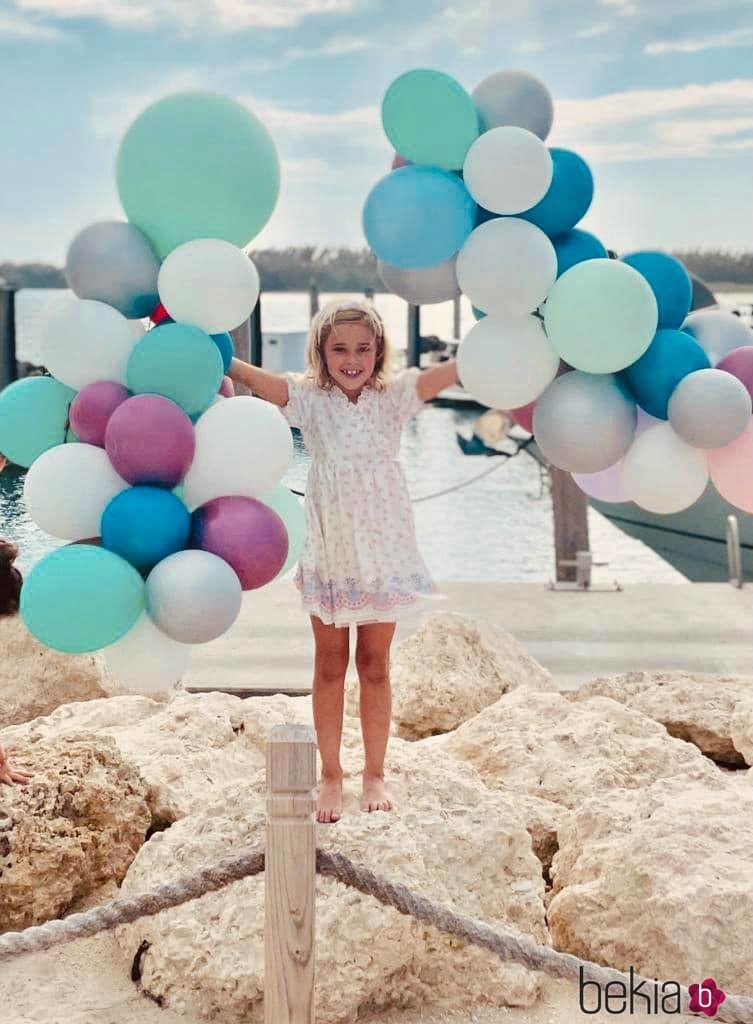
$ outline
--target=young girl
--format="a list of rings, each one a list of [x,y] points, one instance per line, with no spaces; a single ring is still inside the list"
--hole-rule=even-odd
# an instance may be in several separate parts
[[[384,786],[384,761],[391,719],[390,648],[399,612],[436,591],[418,551],[406,481],[398,459],[402,425],[421,410],[422,404],[459,379],[454,359],[425,370],[409,369],[394,378],[391,373],[391,350],[381,318],[369,303],[341,302],[327,304],[313,320],[308,341],[306,374],[276,375],[234,359],[228,375],[249,387],[257,396],[278,405],[290,425],[301,428],[311,461],[306,494],[307,534],[295,580],[311,622],[315,646],[313,713],[322,767],[317,806],[317,821],[336,822],[342,815],[342,770],[340,759],[345,677],[349,661],[349,625],[357,625],[356,664],[360,686],[360,711],[365,760],[361,809],[391,811],[392,801]]]

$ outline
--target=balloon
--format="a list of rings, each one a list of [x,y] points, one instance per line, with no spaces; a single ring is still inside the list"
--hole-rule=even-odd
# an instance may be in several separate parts
[[[230,330],[240,325],[248,319],[259,297],[260,284],[257,270],[250,258],[238,247],[219,239],[197,238],[176,248],[167,256],[160,270],[158,283],[160,299],[173,320],[199,327],[209,335]]]
[[[159,261],[143,233],[133,224],[116,221],[105,221],[92,224],[78,233],[70,245],[66,257],[65,275],[68,285],[79,298],[97,300],[114,307],[128,319],[147,317],[157,303],[157,280]]]
[[[483,80],[473,91],[472,96],[480,113],[482,124],[485,130],[504,125],[513,125],[527,129],[543,140],[550,133],[553,117],[553,101],[548,89],[538,79],[524,71],[511,70],[493,73]]]
[[[147,613],[143,612],[129,631],[119,641],[102,651],[109,672],[121,686],[138,693],[149,694],[173,689],[188,671],[193,649],[188,645],[179,643],[162,633],[152,622]]]
[[[583,261],[598,258],[608,258],[608,253],[602,242],[591,233],[575,228],[552,239],[557,258],[558,270],[558,277],[563,275],[571,267]]]
[[[230,564],[237,574],[243,590],[257,589],[277,577],[288,555],[288,540],[285,526],[280,516],[265,504],[253,498],[237,496],[223,496],[212,500],[195,510],[191,517],[191,546],[215,554]]]
[[[419,270],[403,269],[391,265],[381,260],[377,262],[378,275],[389,290],[412,304],[419,305],[438,303],[454,299],[460,295],[460,289],[457,283],[455,267],[456,258],[454,257],[436,266]]]
[[[116,472],[102,448],[83,443],[59,445],[43,453],[29,469],[24,482],[24,498],[29,516],[39,528],[53,536],[75,541],[99,536],[102,513],[112,498],[127,487],[127,483]]]
[[[472,312],[474,317],[476,321],[483,319],[487,314],[483,311],[472,305]]]
[[[306,531],[306,517],[302,502],[285,485],[279,484],[275,488],[263,496],[259,500],[275,511],[282,520],[286,528],[288,540],[288,554],[285,562],[279,572],[277,578],[283,575],[298,562],[305,541]]]
[[[173,322],[162,303],[158,303],[150,315],[151,322],[156,326],[164,322]]]
[[[744,512],[753,513],[753,475],[750,470],[753,465],[753,421],[749,421],[741,435],[723,448],[712,450],[707,453],[708,462],[712,481],[720,495],[727,501]]]
[[[717,365],[717,369],[726,371],[734,376],[742,382],[753,398],[753,344],[730,351]],[[0,443],[0,451],[3,447]]]
[[[547,335],[564,360],[576,368],[591,373],[610,373],[620,370],[636,361],[648,348],[656,331],[657,321],[657,304],[650,287],[640,274],[625,264],[607,259],[591,259],[573,266],[557,280],[548,296],[544,312]]]
[[[635,268],[648,282],[656,298],[658,307],[658,324],[660,328],[679,328],[691,309],[693,287],[690,276],[682,263],[670,255],[655,251],[640,251],[623,256],[621,261]]]
[[[557,378],[537,401],[534,412],[533,425],[538,446],[549,461],[560,468],[576,473],[593,473],[603,470],[617,462],[630,447],[636,430],[637,408],[617,378],[612,375],[595,375],[573,370]]]
[[[588,474],[573,473],[572,478],[581,490],[588,495],[603,502],[612,503],[621,503],[629,500],[625,492],[623,476],[623,458],[614,464],[599,472]]]
[[[266,401],[248,396],[236,396],[211,407],[198,421],[195,428],[196,450],[192,465],[184,480],[184,493],[187,506],[193,509],[216,497],[227,495],[259,497],[276,485],[289,467],[293,452],[292,435],[286,421],[278,409]]]
[[[184,477],[191,465],[195,449],[194,429],[187,415],[173,402],[159,395],[145,394],[130,398],[113,413],[105,433],[105,445],[110,461],[120,475],[131,484],[155,484],[170,488],[176,486]]]
[[[701,497],[708,483],[708,467],[705,453],[685,443],[675,432],[670,423],[662,423],[647,430],[637,437],[623,461],[623,475],[625,491],[629,499],[648,511],[661,514],[675,513],[690,507]]]
[[[389,87],[382,102],[382,121],[385,133],[396,151],[411,163],[426,165],[449,171],[460,169],[469,147],[479,134],[480,128],[476,106],[466,90],[452,76],[430,69],[415,69],[402,74]]]
[[[523,405],[508,410],[517,424],[522,427],[530,433],[533,433],[533,417],[536,401],[535,399]],[[556,375],[558,377],[567,372],[573,370],[570,366],[560,359]]]
[[[71,405],[77,393],[52,377],[30,376],[12,383],[0,391],[0,452],[15,464],[27,468],[45,451],[63,443],[66,438],[66,428]]]
[[[115,309],[101,302],[67,296],[64,300],[55,304],[55,308],[42,327],[40,338],[42,361],[49,371],[63,383],[78,390],[93,382],[107,380],[125,384],[128,360],[138,339],[137,329],[143,334],[143,329],[137,328]]]
[[[622,376],[639,405],[653,416],[666,420],[668,403],[673,392],[681,380],[691,373],[709,366],[708,358],[702,348],[686,332],[669,329],[659,329],[644,355],[622,372]]]
[[[208,335],[198,328],[183,324],[173,323],[156,327],[135,347],[127,366],[127,384],[135,394],[155,393],[173,401],[190,415],[202,412],[208,407],[217,393],[223,374],[222,359],[218,348]]]
[[[20,613],[29,631],[46,646],[68,653],[86,653],[111,645],[131,629],[144,608],[144,582],[134,568],[116,555],[102,548],[86,544],[77,544],[57,549],[40,560],[26,577],[21,593]]]
[[[121,492],[107,506],[102,516],[101,529],[102,545],[125,559],[143,574],[148,572],[160,561],[170,555],[187,547],[191,528],[190,515],[182,501],[169,491],[157,487],[135,486]]]
[[[237,575],[228,563],[211,553],[197,550],[185,550],[163,559],[152,571],[146,581],[146,596],[147,610],[154,624],[166,635],[182,643],[203,643],[215,639],[224,633],[236,619],[241,607],[242,595],[241,585]]]
[[[674,390],[668,404],[668,418],[678,436],[691,446],[707,449],[714,449],[726,446],[743,432],[752,416],[751,396],[743,384],[731,374],[719,369],[702,369],[686,375]]]
[[[110,381],[99,381],[88,385],[80,391],[73,401],[70,408],[70,424],[81,441],[93,445],[104,447],[105,430],[112,414],[129,396],[128,390],[121,384]]]
[[[542,229],[550,237],[558,236],[570,230],[584,217],[590,206],[593,196],[593,178],[589,167],[579,155],[567,149],[552,148],[549,152],[551,154],[552,170],[551,183],[542,199],[520,216]]]
[[[557,268],[555,252],[551,242],[540,229],[517,218],[500,218],[481,225],[474,230],[458,255],[456,268],[459,286],[473,304],[486,312],[517,316],[531,313],[542,303],[555,281]]]
[[[465,389],[479,401],[493,408],[507,409],[521,406],[537,398],[555,378],[559,364],[559,358],[546,337],[541,322],[533,316],[510,318],[491,314],[475,324],[464,339],[458,349],[458,373]]]
[[[750,346],[753,342],[753,333],[742,320],[726,310],[711,308],[698,310],[690,313],[682,325],[682,330],[692,336],[708,354],[711,365],[715,366],[731,352],[738,348]]]
[[[235,396],[234,384],[231,378],[227,376],[223,376],[218,394],[228,399]]]
[[[220,352],[223,363],[223,373],[227,373],[235,353],[233,340],[229,333],[225,332],[209,335],[217,346]]]
[[[393,158],[391,165],[391,169],[394,170],[407,165],[411,162],[400,155],[396,153]]]
[[[464,182],[471,195],[485,210],[499,214],[517,214],[534,207],[546,194],[552,181],[552,157],[544,144],[537,136],[523,128],[509,126],[495,128],[480,136],[469,149],[463,168]]]
[[[121,143],[117,159],[117,185],[120,199],[129,221],[138,226],[151,241],[160,259],[191,238],[218,238],[244,247],[266,224],[276,204],[279,188],[279,163],[275,146],[263,124],[242,104],[213,93],[185,92],[169,96],[149,106],[130,126]]]
[[[367,197],[363,212],[363,227],[368,243],[378,258],[401,269],[426,269],[448,260],[456,254],[474,228],[475,218],[475,205],[461,179],[453,174],[431,167],[407,166],[390,173],[377,182]]]

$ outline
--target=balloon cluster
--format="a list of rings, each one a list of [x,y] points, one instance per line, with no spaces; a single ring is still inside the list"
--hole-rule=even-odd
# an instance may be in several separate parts
[[[27,470],[24,491],[28,514],[43,531],[71,542],[47,555],[30,570],[22,590],[21,613],[30,631],[50,648],[79,653],[103,649],[106,661],[118,681],[140,690],[161,689],[176,683],[188,668],[192,645],[213,640],[228,629],[240,611],[243,591],[261,587],[288,569],[300,552],[304,530],[301,504],[280,482],[292,458],[292,435],[278,408],[251,396],[228,397],[226,372],[234,351],[229,332],[248,318],[260,295],[257,269],[241,249],[269,219],[277,199],[279,167],[274,144],[260,121],[239,103],[213,94],[183,93],[158,101],[139,116],[123,137],[117,161],[117,188],[129,222],[98,222],[80,232],[69,247],[65,273],[72,292],[51,314],[40,338],[44,364],[53,376],[25,378],[0,393],[0,451]],[[140,320],[151,316],[154,326],[146,332]]]
[[[466,294],[478,319],[458,349],[459,374],[467,390],[487,406],[511,410],[552,464],[571,472],[584,491],[605,501],[632,501],[656,513],[673,513],[690,506],[703,494],[710,477],[723,497],[745,511],[753,512],[753,334],[735,316],[717,309],[692,312],[692,281],[684,265],[668,254],[646,250],[612,260],[600,239],[576,226],[590,207],[594,181],[587,163],[575,152],[544,145],[553,121],[553,100],[543,83],[521,70],[490,74],[470,95],[452,76],[421,68],[397,77],[386,92],[381,110],[384,129],[396,152],[391,171],[369,193],[362,213],[365,235],[378,260],[378,271],[387,288],[414,304],[442,302]]]

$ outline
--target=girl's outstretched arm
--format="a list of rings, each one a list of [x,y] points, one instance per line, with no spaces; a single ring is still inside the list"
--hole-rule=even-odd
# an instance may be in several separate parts
[[[434,398],[444,389],[459,382],[456,359],[450,359],[434,367],[422,370],[417,379],[417,392],[420,399],[425,402]]]
[[[228,376],[233,380],[245,385],[252,391],[254,395],[280,407],[284,407],[288,402],[288,386],[286,378],[282,375],[271,373],[234,357],[228,371]]]

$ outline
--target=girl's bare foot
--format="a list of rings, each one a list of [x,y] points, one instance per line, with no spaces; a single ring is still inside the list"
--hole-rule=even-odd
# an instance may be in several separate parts
[[[321,823],[335,823],[341,818],[343,806],[342,775],[333,777],[322,778],[319,784],[317,798],[317,821]]]
[[[361,809],[366,812],[379,811],[390,811],[394,808],[392,798],[385,787],[383,776],[367,775],[364,771],[361,804]]]

